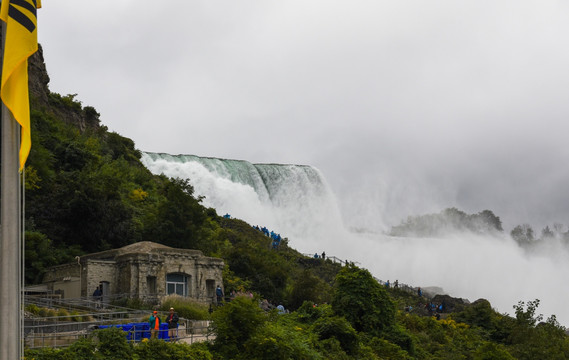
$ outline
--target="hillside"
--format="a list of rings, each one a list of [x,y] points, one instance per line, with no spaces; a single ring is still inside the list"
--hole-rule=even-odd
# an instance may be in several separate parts
[[[62,95],[49,92],[49,80],[40,49],[30,62],[30,81],[32,112],[32,149],[26,168],[26,283],[38,283],[46,267],[71,261],[77,255],[116,248],[141,241],[152,241],[175,247],[199,249],[206,255],[223,258],[227,266],[224,272],[225,292],[254,292],[257,298],[239,297],[213,312],[215,342],[203,348],[203,358],[242,359],[569,359],[569,340],[554,317],[545,321],[537,314],[538,300],[514,305],[515,317],[498,314],[485,299],[468,305],[450,297],[429,299],[402,290],[382,287],[367,271],[351,264],[343,267],[328,260],[306,258],[288,246],[287,238],[274,250],[269,238],[243,221],[221,217],[211,208],[204,207],[189,181],[151,174],[140,162],[140,153],[131,139],[107,130],[95,108],[76,101],[74,95]],[[293,311],[285,315],[263,311],[256,302],[263,298]],[[62,351],[57,355],[34,354],[35,359],[55,357],[67,352],[71,358],[87,348],[78,346]],[[436,317],[424,307],[430,302],[440,305],[444,302],[447,307]],[[164,348],[159,348],[172,359],[183,358]],[[134,358],[133,349],[126,346],[124,358]],[[94,344],[92,354],[98,353]]]

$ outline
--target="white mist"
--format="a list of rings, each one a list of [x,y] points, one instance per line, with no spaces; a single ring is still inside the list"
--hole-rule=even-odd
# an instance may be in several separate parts
[[[189,179],[195,190],[195,195],[205,195],[203,205],[215,208],[220,215],[228,213],[253,225],[264,226],[288,238],[292,247],[304,253],[322,253],[358,263],[378,278],[423,287],[435,286],[443,288],[449,295],[473,301],[480,298],[488,299],[498,312],[513,314],[513,306],[519,301],[541,300],[538,311],[547,317],[554,314],[562,325],[569,326],[569,308],[564,303],[569,297],[565,282],[569,269],[569,252],[559,244],[538,254],[529,255],[507,236],[500,238],[458,234],[444,238],[398,238],[376,233],[354,233],[345,229],[335,198],[322,175],[314,168],[289,165],[262,165],[257,169],[251,164],[241,161],[152,154],[143,154],[142,162],[154,173]],[[259,174],[242,174],[247,171],[263,172],[264,185],[258,181]]]

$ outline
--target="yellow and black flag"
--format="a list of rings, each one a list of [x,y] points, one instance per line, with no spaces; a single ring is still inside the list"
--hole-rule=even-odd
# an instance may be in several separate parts
[[[0,19],[7,24],[4,28],[6,33],[4,47],[0,96],[5,105],[9,109],[16,120],[21,126],[21,140],[19,160],[20,164],[20,171],[22,171],[31,148],[30,119],[30,113],[28,87],[28,57],[38,50],[37,35],[37,20],[36,11],[40,6],[40,0],[1,0],[0,9]]]

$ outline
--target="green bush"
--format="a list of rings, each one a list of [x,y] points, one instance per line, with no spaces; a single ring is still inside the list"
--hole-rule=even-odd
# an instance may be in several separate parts
[[[403,350],[398,346],[386,340],[375,337],[370,340],[367,344],[380,359],[406,360],[411,359],[411,357]]]
[[[94,331],[91,337],[96,337],[99,343],[97,347],[98,351],[103,357],[105,359],[110,359],[123,360],[132,359],[132,345],[127,342],[126,337],[126,333],[121,329],[114,327],[110,327],[110,328]]]
[[[24,359],[27,360],[73,360],[74,358],[68,354],[70,352],[66,349],[57,349],[46,347],[48,348],[29,349],[25,349],[24,354]],[[83,359],[90,360],[90,357],[80,358]]]
[[[313,330],[318,336],[319,340],[334,338],[338,340],[343,350],[348,354],[352,354],[356,352],[358,345],[358,337],[356,332],[350,324],[345,318],[337,316],[331,317],[324,317],[317,320],[313,325]]]
[[[75,342],[68,348],[61,351],[71,359],[72,358],[86,360],[92,360],[101,359],[101,353],[99,353],[97,349],[97,345],[91,337],[79,339]]]
[[[342,360],[349,360],[354,358],[347,354],[343,349],[339,341],[334,337],[318,341],[316,345],[317,347],[323,355],[325,359]],[[365,357],[366,360],[369,359],[373,359],[373,357]]]
[[[322,356],[311,346],[309,337],[300,330],[291,327],[286,324],[282,325],[276,321],[267,322],[255,332],[245,344],[242,352],[239,357],[241,359],[257,359],[262,360],[266,359],[277,360],[283,360],[296,359],[300,360],[317,359],[322,359]]]
[[[500,345],[492,343],[486,343],[479,347],[474,354],[474,360],[514,360],[515,358]]]
[[[216,310],[212,315],[213,320],[212,329],[216,336],[213,348],[217,352],[224,358],[230,358],[236,354],[243,350],[243,346],[249,339],[266,320],[266,315],[255,300],[242,296],[238,296],[230,302]]]
[[[333,309],[337,314],[346,318],[352,325],[355,330],[361,332],[367,332],[371,335],[381,336],[381,334],[395,324],[395,305],[384,288],[371,275],[368,270],[361,269],[352,264],[343,268],[336,277],[332,302]]]
[[[406,329],[398,325],[394,325],[384,332],[385,339],[397,345],[403,349],[411,354],[415,353],[414,344],[412,338]]]
[[[197,343],[190,345],[182,343],[169,343],[161,340],[154,339],[149,341],[138,344],[134,349],[134,359],[155,360],[160,360],[164,359],[175,360],[213,360],[213,356],[207,347],[207,343]]]
[[[70,317],[72,321],[76,322],[80,322],[82,321],[82,317],[77,311],[73,311],[70,313]]]
[[[329,285],[320,278],[314,275],[312,271],[306,269],[301,273],[299,274],[292,284],[290,292],[288,295],[288,303],[290,308],[295,309],[299,308],[305,301],[311,301],[320,304],[329,301],[329,295],[331,292],[331,286]]]
[[[333,311],[331,305],[321,305],[317,306],[313,303],[309,301],[305,301],[299,309],[294,313],[299,321],[306,323],[312,323],[318,319],[324,316],[333,316]]]
[[[57,316],[61,318],[58,320],[66,321],[70,320],[69,313],[66,309],[60,308],[62,309],[57,310]]]
[[[165,311],[169,311],[170,308],[173,307],[180,317],[192,320],[205,320],[209,319],[210,315],[208,310],[209,306],[202,303],[199,303],[191,299],[182,297],[177,295],[170,295],[164,299],[160,308],[161,310]]]
[[[40,309],[37,305],[33,304],[28,304],[25,308],[25,310],[35,315],[38,315],[40,311]]]

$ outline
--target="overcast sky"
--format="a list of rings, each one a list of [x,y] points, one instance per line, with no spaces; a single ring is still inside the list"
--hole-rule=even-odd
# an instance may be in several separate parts
[[[108,128],[134,140],[142,151],[191,154],[263,162],[307,164],[320,169],[338,196],[341,206],[355,227],[392,226],[408,215],[436,212],[452,205],[470,213],[490,209],[503,219],[506,231],[525,221],[539,229],[546,223],[569,223],[569,22],[569,3],[565,1],[406,1],[402,0],[344,1],[219,1],[48,0],[38,12],[39,34],[51,83],[50,90],[64,95],[77,93],[77,99],[97,109]]]

